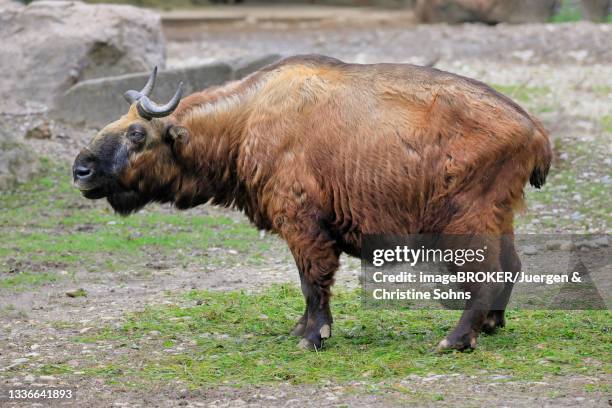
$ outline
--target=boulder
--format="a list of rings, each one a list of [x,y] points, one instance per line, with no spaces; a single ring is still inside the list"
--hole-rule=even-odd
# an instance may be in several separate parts
[[[0,0],[0,9],[2,9],[12,7],[23,7],[24,5],[23,3],[15,0]]]
[[[117,119],[127,112],[128,105],[123,96],[124,92],[130,89],[141,90],[151,72],[146,72],[90,80],[81,82],[70,89],[59,98],[55,107],[50,114],[54,119],[76,125],[84,125],[94,128],[100,128]],[[152,95],[152,99],[161,103],[165,103],[171,98],[180,82],[184,82],[183,90],[185,95],[202,90],[208,87],[222,84],[228,81],[241,78],[279,59],[279,55],[266,55],[260,57],[242,58],[238,60],[203,64],[195,66],[165,70],[161,70],[158,74],[155,88]]]
[[[36,1],[24,7],[12,4],[0,6],[0,69],[3,74],[0,80],[0,95],[11,95],[3,101],[0,111],[20,111],[28,104],[34,103],[49,107],[53,105],[55,99],[77,83],[97,78],[147,70],[156,65],[163,67],[165,60],[165,49],[159,14],[154,12],[130,6],[100,5],[90,5],[75,1]]]
[[[17,183],[21,183],[29,180],[38,171],[38,161],[32,151],[19,140],[13,136],[13,132],[8,129],[0,122],[0,191],[14,187]],[[4,121],[6,119],[0,116],[0,120]]]
[[[425,23],[447,23],[454,24],[470,22],[480,22],[489,24],[506,23],[520,23],[543,22],[548,21],[554,12],[557,0],[417,0],[416,13],[418,20]]]
[[[612,0],[582,0],[581,4],[582,14],[582,18],[586,20],[597,22],[602,22],[606,21],[612,6]]]

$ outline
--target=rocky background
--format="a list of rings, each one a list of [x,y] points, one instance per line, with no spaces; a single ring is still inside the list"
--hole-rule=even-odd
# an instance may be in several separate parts
[[[137,88],[150,68],[156,65],[163,70],[169,61],[169,70],[163,73],[157,95],[163,99],[180,79],[185,81],[189,92],[240,77],[285,54],[316,51],[360,62],[369,47],[363,43],[373,36],[385,50],[378,53],[377,60],[407,61],[430,64],[435,60],[486,54],[499,60],[517,57],[532,60],[540,57],[530,44],[548,48],[541,58],[550,60],[566,58],[566,45],[583,47],[575,52],[577,57],[608,58],[611,47],[589,54],[591,35],[595,35],[601,43],[608,32],[594,26],[557,27],[541,26],[487,28],[483,26],[467,26],[455,29],[448,26],[417,26],[419,22],[453,24],[475,22],[490,24],[546,22],[556,17],[578,12],[586,19],[601,21],[609,18],[610,0],[559,1],[555,0],[522,1],[478,0],[456,0],[406,1],[392,5],[404,11],[332,9],[249,9],[245,11],[205,9],[185,13],[159,12],[126,5],[94,5],[71,1],[46,1],[22,2],[2,0],[0,4],[0,69],[3,75],[0,81],[0,114],[2,118],[0,129],[0,188],[5,189],[28,179],[37,171],[37,155],[64,149],[67,143],[80,140],[85,127],[97,128],[122,113],[121,96],[124,89]],[[326,37],[328,33],[333,37],[345,27],[372,25],[374,29],[366,32],[358,30],[354,39],[338,47]],[[258,41],[238,51],[233,48],[246,44],[244,34],[263,28],[262,37],[275,36],[273,44]],[[49,151],[37,151],[29,146],[32,139],[57,140],[61,142]],[[214,38],[222,27],[222,37],[205,45],[206,36]],[[298,27],[283,37],[277,37],[276,32]],[[170,1],[165,3],[165,8],[184,4]],[[218,62],[231,56],[235,61]],[[313,47],[303,43],[314,39]],[[238,39],[228,45],[226,38]],[[386,41],[389,32],[397,33]],[[299,27],[307,29],[303,37]],[[61,126],[79,126],[67,130]],[[358,5],[379,5],[375,2]],[[292,38],[297,31],[301,38]]]
[[[0,93],[4,96],[0,102],[0,190],[12,187],[36,174],[38,156],[56,156],[57,151],[72,155],[74,144],[83,144],[82,136],[87,135],[120,116],[125,110],[122,94],[126,89],[138,89],[145,81],[151,68],[157,65],[162,71],[155,96],[162,99],[174,92],[176,84],[182,80],[186,83],[185,91],[189,93],[241,77],[279,58],[268,54],[251,57],[237,57],[230,61],[207,64],[194,64],[176,69],[166,69],[166,42],[159,13],[127,5],[91,5],[75,1],[36,1],[26,6],[18,2],[2,1],[0,7],[0,70],[4,73],[0,82]],[[41,145],[40,140],[50,142]]]
[[[0,80],[0,119],[0,189],[5,189],[27,180],[37,171],[37,156],[64,150],[70,142],[80,143],[86,127],[97,128],[122,113],[121,95],[125,89],[138,87],[149,69],[156,65],[163,70],[168,63],[170,70],[163,73],[156,96],[165,98],[179,80],[185,81],[189,92],[240,77],[285,54],[315,51],[359,62],[368,52],[370,40],[381,43],[376,60],[406,61],[429,64],[441,59],[483,56],[499,60],[522,58],[531,63],[538,59],[551,61],[576,56],[580,63],[609,58],[610,46],[589,54],[589,48],[597,48],[609,33],[604,29],[584,24],[571,27],[535,26],[511,27],[461,26],[454,28],[445,25],[419,26],[418,22],[453,24],[475,22],[488,24],[509,23],[538,23],[577,17],[594,21],[603,21],[609,18],[610,0],[561,1],[557,0],[512,1],[490,0],[412,0],[393,3],[359,2],[359,6],[384,5],[402,10],[377,9],[275,8],[217,9],[213,7],[186,12],[159,12],[126,5],[95,5],[72,1],[44,1],[24,2],[0,0],[0,69],[3,74]],[[338,45],[333,39],[352,26],[371,26],[371,31],[356,30],[354,39]],[[264,39],[244,47],[249,42],[244,36],[259,29]],[[47,144],[40,152],[31,140],[59,141]],[[184,5],[190,2],[170,1],[163,4],[165,8]],[[140,5],[161,5],[154,2],[131,1]],[[276,36],[279,31],[286,32],[286,36]],[[568,48],[581,48],[567,53]],[[198,1],[190,5],[208,4]],[[230,57],[236,60],[219,62]]]

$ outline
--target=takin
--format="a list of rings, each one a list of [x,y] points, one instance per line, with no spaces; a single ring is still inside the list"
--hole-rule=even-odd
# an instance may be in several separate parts
[[[300,337],[299,347],[316,350],[331,335],[332,319],[330,308],[331,289],[342,252],[360,258],[363,238],[370,234],[477,234],[485,236],[488,249],[486,271],[520,271],[521,264],[514,247],[513,215],[522,208],[526,182],[538,188],[544,184],[553,156],[548,136],[541,124],[514,102],[481,82],[442,71],[406,64],[350,64],[329,57],[310,55],[291,57],[268,66],[241,80],[182,98],[181,84],[168,104],[158,105],[149,98],[155,82],[155,69],[142,91],[128,90],[124,96],[131,105],[126,115],[103,128],[75,159],[72,172],[76,185],[87,199],[106,198],[115,211],[126,216],[151,202],[170,203],[180,210],[208,203],[242,210],[257,228],[278,233],[287,243],[295,259],[306,304],[304,312],[291,333]],[[504,325],[504,312],[513,284],[477,284],[456,327],[440,342],[438,349],[474,349],[478,335]]]

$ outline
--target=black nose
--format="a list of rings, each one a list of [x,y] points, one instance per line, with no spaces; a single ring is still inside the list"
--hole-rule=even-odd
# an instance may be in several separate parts
[[[93,173],[92,169],[85,166],[80,165],[75,167],[73,173],[74,173],[74,177],[76,180],[80,180],[82,181],[86,180],[91,177]]]

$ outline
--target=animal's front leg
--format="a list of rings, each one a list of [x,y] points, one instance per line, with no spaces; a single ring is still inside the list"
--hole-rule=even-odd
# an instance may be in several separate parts
[[[298,321],[290,333],[290,335],[300,337],[304,335],[306,328],[308,320],[308,311],[309,309],[307,300],[306,298],[306,303],[305,310],[303,314]],[[307,283],[305,281],[306,278],[300,270],[300,277],[302,292],[305,293],[306,291],[306,287]]]
[[[331,287],[334,281],[334,275],[339,265],[339,258],[340,252],[330,238],[313,223],[312,225],[304,224],[285,229],[284,234],[292,252],[300,273],[302,291],[306,304],[306,311],[292,332],[303,337],[299,343],[299,347],[305,349],[317,349],[321,348],[325,339],[330,338],[333,320],[330,308]]]
[[[322,294],[325,290],[325,288],[315,283],[308,286],[304,294],[307,305],[307,313],[308,315],[302,338],[298,344],[300,348],[308,350],[319,349],[323,346],[323,342],[331,336],[331,332],[333,320],[330,309],[329,302],[329,295],[326,296]]]

